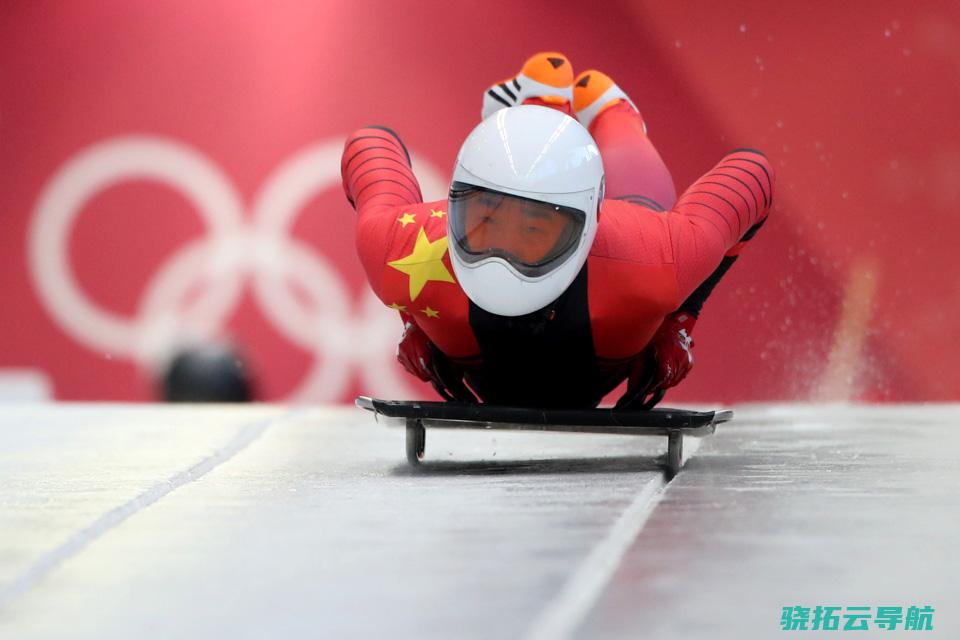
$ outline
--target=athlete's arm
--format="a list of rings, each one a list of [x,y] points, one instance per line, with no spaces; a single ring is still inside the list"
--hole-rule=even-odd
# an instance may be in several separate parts
[[[372,126],[355,131],[346,141],[341,161],[342,182],[346,197],[358,213],[356,243],[358,253],[374,293],[388,305],[387,294],[383,289],[383,277],[388,254],[397,240],[398,225],[397,219],[403,207],[423,202],[419,184],[413,173],[408,152],[396,134],[387,128]]]
[[[669,226],[676,268],[679,291],[684,302],[679,308],[696,316],[715,285],[732,264],[743,245],[765,221],[771,205],[774,177],[773,171],[767,158],[758,151],[743,149],[729,154],[713,169],[694,183],[679,199],[669,215]]]
[[[694,362],[692,331],[704,303],[720,280],[734,263],[741,248],[757,231],[767,218],[772,198],[773,172],[765,156],[753,150],[738,150],[728,155],[712,170],[691,186],[680,198],[668,216],[668,223],[676,268],[678,288],[684,301],[675,312],[667,316],[651,340],[644,359],[639,360],[630,375],[628,390],[617,406],[640,406],[648,408],[660,400],[664,391],[680,383],[689,372]]]
[[[341,173],[345,195],[358,214],[356,242],[358,253],[374,293],[386,304],[390,304],[390,296],[383,285],[383,273],[388,268],[387,258],[400,240],[396,233],[404,227],[397,220],[406,207],[424,202],[419,185],[412,171],[409,154],[397,134],[387,128],[372,126],[356,131],[346,141],[341,161]],[[463,373],[456,370],[416,323],[411,315],[399,312],[405,328],[396,355],[404,368],[419,379],[431,382],[441,397],[468,402],[477,402],[462,381]]]

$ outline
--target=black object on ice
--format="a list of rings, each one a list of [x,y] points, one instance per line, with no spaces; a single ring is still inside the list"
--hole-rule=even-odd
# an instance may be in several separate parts
[[[218,343],[190,347],[179,352],[171,360],[162,374],[161,385],[162,400],[169,402],[249,402],[253,400],[252,383],[246,366],[234,349],[227,345]]]

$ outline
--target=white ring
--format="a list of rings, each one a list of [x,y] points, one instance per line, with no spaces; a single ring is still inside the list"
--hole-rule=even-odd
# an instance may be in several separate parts
[[[141,342],[141,322],[102,309],[89,300],[70,270],[68,237],[73,224],[86,201],[102,190],[128,179],[152,179],[171,187],[195,205],[216,238],[225,238],[232,234],[240,224],[242,207],[228,179],[202,155],[184,145],[151,137],[124,137],[93,145],[65,165],[41,194],[29,232],[28,245],[29,259],[41,299],[63,328],[80,341],[94,348],[136,358],[135,346]]]

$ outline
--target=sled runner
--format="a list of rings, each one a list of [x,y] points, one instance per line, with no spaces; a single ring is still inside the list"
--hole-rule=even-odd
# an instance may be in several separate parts
[[[594,409],[538,409],[449,402],[407,401],[384,400],[361,396],[356,399],[356,405],[379,416],[403,419],[406,429],[406,455],[410,465],[418,465],[425,455],[425,428],[445,428],[545,431],[633,435],[642,436],[668,436],[667,471],[671,477],[680,471],[682,464],[683,436],[702,437],[714,433],[717,424],[731,420],[734,412],[727,410],[702,412],[678,409],[660,408],[650,410]]]

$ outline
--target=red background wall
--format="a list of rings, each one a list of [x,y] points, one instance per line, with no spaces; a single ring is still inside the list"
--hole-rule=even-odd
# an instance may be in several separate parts
[[[245,277],[232,281],[213,267],[183,274],[181,307],[235,285],[243,289],[207,333],[230,337],[245,350],[264,397],[347,401],[357,392],[420,394],[391,362],[400,324],[384,310],[366,308],[366,288],[353,247],[352,214],[335,182],[327,181],[297,205],[290,235],[301,243],[277,245],[289,265],[307,264],[299,279],[275,277],[263,286],[287,293],[297,309],[270,310],[253,285],[262,237],[250,232],[264,188],[303,150],[334,145],[356,126],[379,122],[398,130],[415,153],[418,168],[446,179],[459,144],[478,119],[482,89],[516,71],[528,53],[561,49],[578,68],[596,67],[612,75],[642,109],[654,139],[681,190],[731,148],[750,145],[765,150],[780,171],[774,216],[708,304],[697,330],[695,371],[670,399],[740,401],[785,399],[960,400],[959,348],[951,330],[960,314],[960,281],[952,247],[960,227],[960,10],[955,3],[702,2],[692,3],[608,2],[598,9],[583,3],[137,2],[62,3],[22,1],[0,5],[0,288],[0,367],[45,371],[59,399],[139,399],[151,398],[150,364],[174,336],[200,330],[175,309],[145,309],[144,294],[175,256],[208,233],[190,198],[156,179],[140,177],[110,184],[84,201],[68,230],[65,253],[30,257],[42,199],[69,164],[96,146],[143,136],[190,150],[221,174],[243,217]],[[64,260],[85,298],[131,331],[107,331],[100,345],[83,334],[81,313],[56,313],[41,292],[37,274]],[[168,320],[166,336],[146,346],[132,319]],[[316,325],[316,345],[303,327]]]

